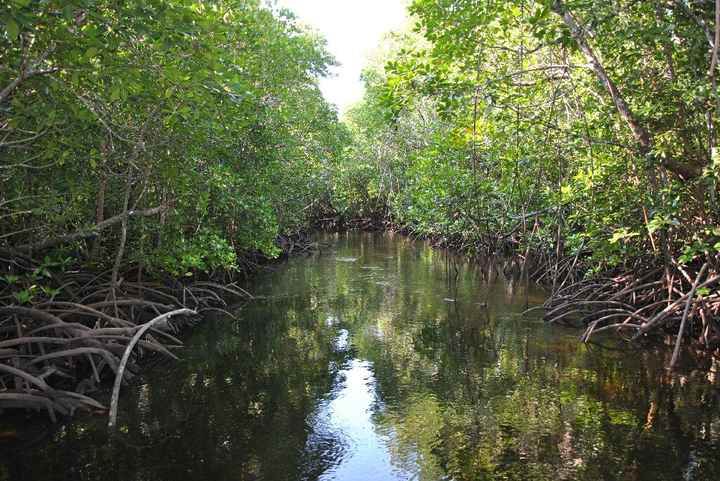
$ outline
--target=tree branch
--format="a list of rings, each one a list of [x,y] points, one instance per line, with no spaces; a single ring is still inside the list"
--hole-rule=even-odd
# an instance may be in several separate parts
[[[39,242],[18,246],[14,249],[25,252],[50,248],[62,244],[90,238],[95,236],[100,232],[131,217],[145,217],[152,216],[167,210],[169,206],[167,204],[143,210],[130,210],[110,218],[88,229],[81,230],[74,233],[61,236]]]
[[[0,92],[0,104],[2,104],[22,82],[36,76],[47,75],[59,71],[59,68],[53,67],[55,68],[38,69],[38,67],[48,56],[52,52],[52,48],[44,51],[37,60],[30,65],[29,66],[27,56],[23,60],[20,69],[19,75],[4,88]],[[27,48],[25,51],[25,55],[27,55]]]
[[[566,7],[562,0],[555,0],[552,5],[552,9],[563,21],[570,30],[572,36],[596,75],[609,93],[618,112],[630,129],[642,155],[651,156],[660,162],[663,167],[685,179],[692,179],[702,175],[702,169],[682,163],[670,158],[654,156],[652,152],[652,137],[632,111],[612,79],[610,78],[595,52],[587,40],[584,31]]]
[[[714,38],[708,26],[704,21],[704,20],[693,13],[689,5],[683,1],[679,0],[673,0],[673,4],[678,7],[686,13],[703,31],[708,42],[710,49],[714,49],[715,42]]]

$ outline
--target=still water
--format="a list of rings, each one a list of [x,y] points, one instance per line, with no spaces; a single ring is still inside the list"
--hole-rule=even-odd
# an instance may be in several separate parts
[[[542,293],[492,271],[400,237],[365,234],[340,234],[326,237],[329,246],[313,257],[297,258],[255,279],[249,288],[261,298],[243,309],[238,321],[210,320],[193,331],[179,363],[162,364],[125,392],[118,417],[122,434],[113,444],[107,441],[105,416],[88,416],[47,433],[41,426],[24,428],[21,442],[0,447],[0,481],[40,480],[313,480],[364,481],[405,480],[720,480],[720,393],[710,374],[689,370],[673,377],[664,370],[667,351],[633,351],[608,340],[604,347],[579,345],[575,331],[545,325],[536,317],[521,317],[524,308],[543,302]]]

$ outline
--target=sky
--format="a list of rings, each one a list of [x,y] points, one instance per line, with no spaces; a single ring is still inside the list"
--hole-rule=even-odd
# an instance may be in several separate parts
[[[308,24],[320,32],[328,41],[328,49],[341,65],[333,69],[333,76],[321,80],[320,87],[326,99],[337,106],[341,113],[354,103],[362,98],[363,86],[360,77],[366,58],[378,45],[383,34],[389,31],[398,29],[405,23],[406,13],[406,0],[277,0],[277,5],[292,10],[301,21]]]

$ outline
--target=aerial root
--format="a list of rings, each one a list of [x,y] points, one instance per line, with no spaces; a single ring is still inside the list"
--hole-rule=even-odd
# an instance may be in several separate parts
[[[674,348],[669,367],[675,367],[683,339],[697,344],[710,351],[717,350],[720,345],[720,257],[709,257],[702,265],[681,267],[677,264],[662,268],[638,264],[611,277],[579,279],[568,283],[556,284],[552,294],[542,306],[534,307],[525,312],[541,309],[545,311],[544,318],[546,322],[585,327],[581,340],[588,343],[594,335],[611,330],[629,342],[656,336],[674,336]]]
[[[124,280],[114,287],[110,281],[111,272],[96,274],[73,272],[50,278],[47,282],[57,286],[49,297],[19,305],[13,294],[13,286],[0,279],[0,409],[24,409],[45,412],[54,423],[60,416],[72,416],[76,411],[107,412],[107,407],[91,397],[100,382],[115,378],[115,387],[111,401],[110,424],[116,423],[119,386],[133,377],[143,359],[153,355],[177,360],[172,351],[183,344],[176,336],[183,326],[196,321],[200,312],[216,311],[233,318],[227,307],[228,299],[247,300],[253,298],[248,292],[235,284],[228,285],[206,281],[169,285],[156,283]],[[18,271],[15,264],[1,266],[5,272]]]

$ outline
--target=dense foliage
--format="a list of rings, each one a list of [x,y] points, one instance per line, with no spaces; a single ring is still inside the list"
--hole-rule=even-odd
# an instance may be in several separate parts
[[[571,255],[583,252],[589,268],[602,269],[648,254],[687,262],[720,249],[718,202],[716,8],[709,2],[654,0],[649,2],[528,0],[478,2],[471,0],[415,0],[410,7],[413,30],[391,35],[365,73],[366,98],[348,112],[346,127],[322,98],[316,83],[332,63],[321,38],[299,26],[291,13],[264,6],[259,0],[43,1],[15,0],[0,5],[0,115],[0,246],[22,253],[72,252],[101,265],[122,257],[177,274],[237,266],[239,254],[252,250],[275,256],[277,235],[296,231],[330,210],[344,217],[386,218],[424,235],[458,238],[478,248],[536,249]]]
[[[319,36],[299,26],[290,12],[270,10],[258,0],[132,0],[120,2],[105,0],[13,0],[0,4],[0,245],[21,253],[73,253],[102,265],[117,256],[174,273],[237,267],[238,254],[251,250],[277,255],[276,237],[305,226],[313,205],[327,190],[323,167],[339,154],[348,134],[322,96],[316,82],[333,62]]]
[[[717,142],[718,100],[716,85],[715,9],[711,2],[679,1],[578,1],[524,0],[479,2],[471,0],[414,0],[410,9],[415,19],[413,32],[394,35],[387,43],[384,63],[366,70],[367,96],[348,116],[355,138],[352,152],[336,177],[336,203],[342,210],[363,212],[388,205],[392,220],[422,234],[460,237],[482,247],[531,247],[573,254],[579,251],[592,255],[587,265],[600,270],[648,253],[679,257],[685,262],[720,249]],[[346,175],[354,168],[359,175]]]

